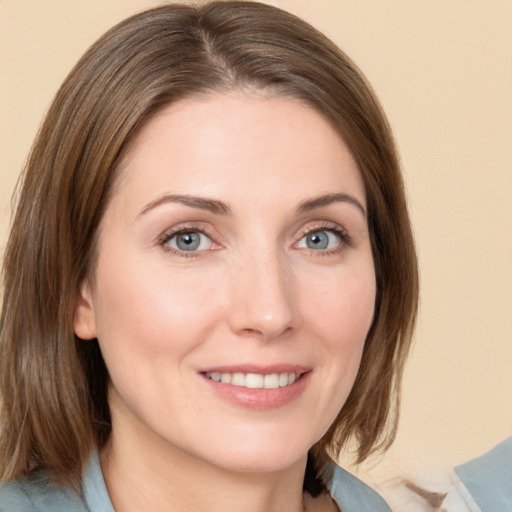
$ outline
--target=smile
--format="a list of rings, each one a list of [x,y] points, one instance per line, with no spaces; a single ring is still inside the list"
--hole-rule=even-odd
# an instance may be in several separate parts
[[[292,372],[274,373],[270,374],[246,373],[235,372],[237,373],[206,372],[204,376],[213,381],[251,389],[276,389],[285,387],[291,385],[298,379],[299,375]]]

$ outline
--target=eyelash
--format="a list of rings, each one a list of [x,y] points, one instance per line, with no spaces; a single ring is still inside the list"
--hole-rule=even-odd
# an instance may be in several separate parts
[[[218,245],[213,242],[213,237],[208,234],[208,230],[203,226],[193,225],[184,225],[170,230],[163,233],[159,239],[158,244],[165,252],[186,258],[192,258],[200,256],[203,251],[187,251],[177,250],[167,244],[176,236],[189,233],[198,233],[207,237],[211,240],[213,245]],[[209,250],[214,250],[213,248]]]
[[[327,256],[339,253],[347,247],[353,247],[353,241],[349,234],[342,228],[336,225],[328,223],[324,223],[313,227],[309,227],[302,230],[299,239],[292,245],[297,246],[300,241],[306,236],[313,233],[325,231],[332,233],[339,238],[340,242],[338,246],[333,249],[324,250],[306,249],[308,253],[317,256]],[[184,225],[170,230],[163,233],[159,239],[158,244],[164,251],[181,257],[190,258],[198,257],[206,250],[192,251],[176,250],[168,245],[169,241],[179,235],[189,233],[199,233],[209,238],[214,246],[216,245],[205,226],[191,225]]]
[[[329,223],[322,223],[324,224],[317,225],[313,227],[309,227],[303,230],[298,241],[293,245],[296,245],[306,236],[313,233],[325,231],[332,233],[338,237],[340,242],[338,246],[332,249],[325,250],[305,249],[311,254],[315,256],[328,256],[342,252],[347,247],[353,247],[354,245],[353,240],[346,230],[337,225]]]

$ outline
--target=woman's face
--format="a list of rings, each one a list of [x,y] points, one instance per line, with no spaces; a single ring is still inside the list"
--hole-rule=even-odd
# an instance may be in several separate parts
[[[372,321],[375,297],[375,278],[366,215],[365,191],[360,173],[345,143],[319,113],[293,99],[241,93],[198,97],[177,102],[158,113],[141,129],[121,164],[115,190],[101,223],[94,283],[84,283],[75,320],[76,335],[86,339],[97,337],[111,378],[110,397],[114,437],[152,457],[166,452],[234,470],[261,471],[281,469],[303,460],[309,448],[324,435],[347,398],[358,371],[365,338]]]

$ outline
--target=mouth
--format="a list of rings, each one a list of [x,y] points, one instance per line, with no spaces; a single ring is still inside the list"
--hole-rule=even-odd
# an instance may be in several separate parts
[[[224,372],[204,372],[205,377],[215,382],[217,382],[250,389],[276,389],[289,386],[299,379],[301,374],[293,372],[286,372],[266,374],[256,373],[248,373],[236,372],[232,373]]]
[[[272,409],[284,406],[298,399],[308,386],[313,370],[309,368],[286,364],[261,367],[263,366],[247,365],[204,369],[200,374],[213,392],[225,399],[239,406],[260,410]]]

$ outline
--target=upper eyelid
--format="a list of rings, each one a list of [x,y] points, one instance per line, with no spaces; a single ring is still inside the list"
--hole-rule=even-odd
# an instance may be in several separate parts
[[[330,221],[324,221],[319,221],[311,225],[305,226],[301,228],[299,232],[299,236],[303,236],[308,234],[312,232],[325,230],[327,231],[331,230],[336,232],[340,232],[348,237],[349,235],[348,230],[344,227],[338,223]]]
[[[175,232],[178,233],[184,231],[192,231],[205,232],[209,230],[208,224],[202,221],[197,221],[188,221],[180,222],[165,230],[164,232],[171,233]]]

